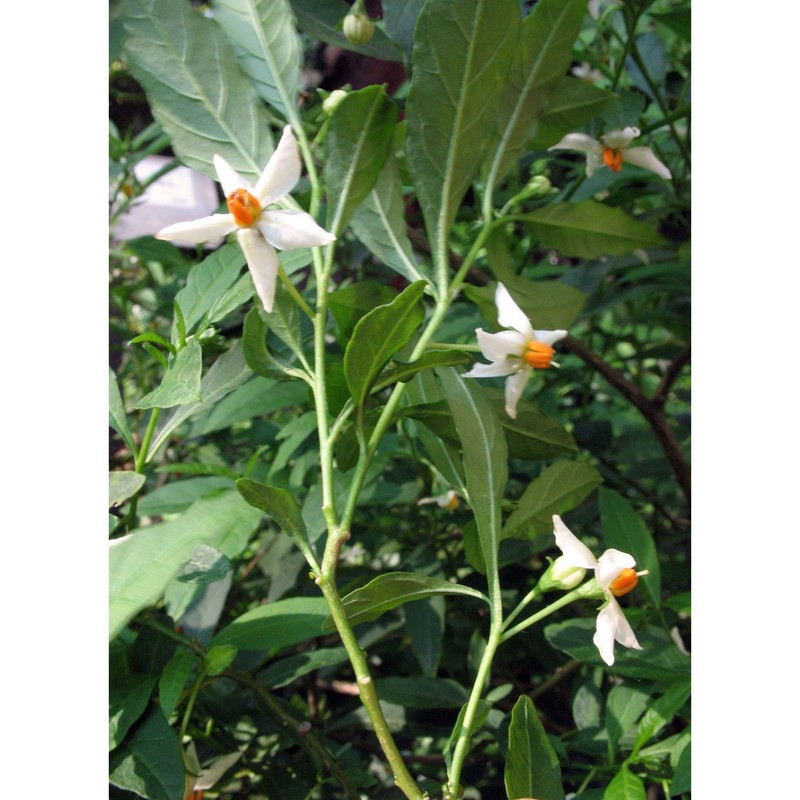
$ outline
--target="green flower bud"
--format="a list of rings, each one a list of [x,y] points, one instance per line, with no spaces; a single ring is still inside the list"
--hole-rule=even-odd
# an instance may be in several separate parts
[[[345,36],[351,43],[358,44],[366,44],[372,39],[376,25],[366,16],[360,13],[350,13],[345,18],[343,22],[343,31]]]
[[[526,193],[528,197],[543,197],[550,193],[552,185],[549,179],[543,175],[534,175],[529,181],[526,187]]]
[[[587,570],[581,567],[576,567],[565,563],[564,556],[561,556],[555,560],[551,562],[547,570],[540,579],[537,587],[543,592],[554,590],[569,591],[576,588],[583,580]]]
[[[330,93],[330,95],[323,101],[322,106],[323,112],[328,115],[331,115],[348,94],[345,91],[340,89],[336,89]]]

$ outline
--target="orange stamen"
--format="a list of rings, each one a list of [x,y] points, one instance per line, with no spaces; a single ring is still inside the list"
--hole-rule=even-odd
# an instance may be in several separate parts
[[[527,343],[525,352],[523,357],[530,366],[537,369],[548,369],[551,365],[553,356],[555,352],[553,348],[541,342],[532,340]]]
[[[244,189],[238,189],[227,197],[226,201],[229,211],[233,216],[237,225],[241,227],[250,227],[261,212],[261,206],[257,199]]]
[[[605,147],[602,154],[602,159],[605,165],[609,167],[612,171],[617,172],[621,171],[623,160],[622,151],[620,150],[609,147]]]
[[[619,597],[628,593],[634,589],[638,583],[638,576],[635,570],[628,568],[623,568],[615,580],[610,584],[609,589],[614,596]]]

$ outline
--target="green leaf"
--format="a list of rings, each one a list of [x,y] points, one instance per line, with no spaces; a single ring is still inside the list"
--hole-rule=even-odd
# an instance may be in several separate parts
[[[551,205],[517,217],[530,225],[533,234],[543,245],[557,249],[565,255],[587,258],[595,258],[605,255],[616,255],[628,253],[638,248],[662,246],[664,242],[658,233],[646,224],[640,222],[619,208],[613,208],[590,199],[577,203],[559,203]]]
[[[425,0],[383,0],[382,4],[383,10],[383,21],[386,34],[404,53],[406,60],[410,60],[413,46],[413,35],[417,20]]]
[[[271,355],[267,347],[266,338],[268,327],[264,312],[257,307],[253,307],[247,314],[244,320],[241,344],[243,356],[248,367],[257,375],[267,378],[281,380],[286,378],[283,365]]]
[[[606,703],[606,728],[608,733],[609,749],[609,756],[612,757],[620,740],[633,726],[646,709],[651,699],[650,693],[633,686],[623,684],[612,687]]]
[[[234,52],[217,23],[204,17],[189,4],[170,0],[124,0],[127,62],[133,75],[145,90],[151,111],[170,138],[174,151],[186,165],[216,180],[217,176],[212,161],[214,154],[222,155],[239,173],[256,182],[274,149],[267,110],[258,100],[251,84],[236,64]]]
[[[691,754],[692,748],[686,745],[682,750],[675,766],[670,788],[673,797],[675,797],[689,791],[691,787]]]
[[[443,596],[432,596],[405,606],[404,611],[405,624],[409,635],[413,652],[424,674],[435,676],[438,669],[442,653],[444,631],[445,601]]]
[[[567,461],[559,461],[545,468],[540,475],[529,484],[518,501],[517,507],[508,519],[502,533],[502,538],[533,538],[539,534],[552,532],[552,517],[555,513],[560,515],[578,506],[602,481],[602,477],[592,465],[583,462]]]
[[[251,508],[232,490],[211,498],[198,500],[179,518],[135,531],[110,543],[109,561],[110,608],[109,612],[110,638],[115,637],[134,615],[159,599],[167,585],[179,571],[198,544],[209,544],[223,551],[230,557],[237,556],[260,521],[260,514]]]
[[[288,291],[284,290],[282,286],[278,286],[274,300],[272,312],[266,312],[260,302],[256,305],[256,309],[263,317],[270,331],[276,336],[294,353],[299,357],[303,355],[302,333],[298,306]]]
[[[375,687],[381,701],[403,706],[407,708],[460,708],[467,702],[469,695],[464,687],[452,680],[426,676],[416,676],[412,677],[392,677],[375,680]]]
[[[247,503],[260,510],[276,522],[286,535],[290,537],[295,544],[312,564],[315,560],[300,508],[292,493],[287,490],[262,484],[254,480],[243,478],[236,481],[236,488]]]
[[[375,620],[386,612],[406,603],[428,597],[439,595],[461,595],[487,600],[482,593],[469,587],[421,574],[406,572],[397,572],[380,575],[365,586],[345,596],[342,602],[350,624],[354,625]],[[324,626],[325,630],[335,630],[334,622],[329,617]]]
[[[413,362],[395,362],[378,376],[371,391],[377,391],[398,382],[406,383],[420,371],[437,367],[455,366],[471,364],[473,359],[466,353],[456,350],[428,350],[419,359]]]
[[[174,655],[163,671],[158,683],[159,701],[164,716],[168,719],[178,705],[181,695],[194,667],[198,662],[197,658],[190,652],[181,648]]]
[[[372,39],[367,44],[356,44],[349,41],[341,31],[339,25],[350,10],[350,5],[342,0],[326,0],[323,4],[316,0],[290,0],[300,28],[312,37],[346,50],[350,50],[385,61],[402,61],[402,53],[379,28],[375,29]]]
[[[652,535],[641,518],[627,499],[612,490],[601,487],[598,493],[599,507],[605,545],[633,555],[638,570],[648,569],[650,574],[642,577],[638,584],[655,608],[660,608],[661,578],[658,556]]]
[[[633,750],[634,756],[639,752],[640,748],[669,724],[677,713],[683,708],[691,693],[691,682],[685,681],[672,686],[660,697],[651,703],[643,715],[637,729]]]
[[[238,652],[237,646],[229,644],[220,644],[210,647],[205,656],[204,663],[206,673],[210,676],[214,676],[223,672],[234,660]]]
[[[466,703],[461,709],[443,753],[448,772],[452,764],[452,754],[457,742],[461,736],[467,707]],[[482,727],[492,709],[492,704],[485,699],[480,699],[477,704],[476,711],[472,724],[468,733],[468,738],[470,738]]]
[[[141,516],[152,516],[184,512],[194,502],[202,497],[218,494],[221,490],[233,488],[233,479],[227,477],[214,475],[205,475],[198,477],[173,481],[149,492],[139,499],[138,512]]]
[[[374,186],[389,151],[397,115],[397,109],[387,96],[383,86],[372,85],[358,91],[348,93],[337,106],[331,118],[326,138],[327,157],[324,174],[328,199],[328,230],[335,235],[339,235],[357,208]]]
[[[587,619],[573,619],[547,626],[544,632],[547,639],[553,647],[584,663],[605,669],[612,674],[636,679],[655,680],[687,680],[690,675],[690,658],[681,653],[668,635],[660,628],[649,626],[643,631],[634,628],[638,640],[643,649],[639,650],[615,646],[615,661],[613,666],[607,668],[592,640],[595,629],[595,618]]]
[[[442,271],[447,264],[448,237],[461,201],[480,168],[493,134],[498,106],[508,74],[520,24],[517,0],[429,0],[420,12],[415,31],[412,78],[406,106],[407,129],[406,148],[408,167],[416,187],[436,265]],[[438,274],[437,283],[443,283],[446,277]]]
[[[151,693],[157,681],[157,677],[153,675],[115,675],[112,671],[109,690],[109,750],[113,750],[121,744],[130,728],[142,715],[147,707]]]
[[[476,522],[483,555],[488,575],[493,575],[497,564],[497,555],[501,526],[501,502],[508,477],[508,451],[501,425],[482,389],[474,384],[468,384],[452,367],[436,370],[441,379],[447,402],[451,410],[462,446],[467,495],[468,501]]]
[[[202,402],[182,406],[165,419],[158,427],[148,454],[148,462],[152,459],[160,448],[177,428],[182,423],[188,418],[209,408],[220,399],[237,387],[253,374],[244,361],[240,343],[237,342],[213,364],[201,381],[200,390]]]
[[[518,161],[529,141],[531,130],[550,98],[551,93],[567,70],[572,57],[572,45],[580,31],[586,8],[585,0],[539,0],[529,15],[522,21],[512,63],[504,85],[497,115],[498,123],[497,141],[490,169],[489,188],[494,187]]]
[[[611,781],[603,795],[602,800],[646,800],[647,795],[644,784],[640,778],[629,770],[624,764],[615,777]]]
[[[109,369],[109,424],[121,437],[132,454],[138,453],[138,449],[134,441],[128,425],[127,417],[124,406],[115,375],[112,369]]]
[[[295,29],[292,11],[287,0],[214,0],[214,15],[232,43],[242,70],[248,75],[260,96],[288,120],[298,123],[297,98],[299,93],[302,52],[300,39]]]
[[[266,669],[259,673],[259,679],[266,688],[275,689],[280,688],[309,673],[318,669],[337,665],[347,661],[347,651],[342,647],[336,648],[324,648],[301,653],[277,661],[269,665]]]
[[[135,408],[144,409],[155,407],[166,408],[178,405],[186,405],[190,403],[201,402],[202,349],[200,343],[195,339],[190,339],[184,348],[179,351],[172,360],[166,373],[160,385],[154,390],[143,397],[135,404]]]
[[[425,280],[432,282],[425,267],[417,263],[408,237],[401,180],[396,156],[390,150],[374,187],[357,208],[351,220],[351,227],[360,240],[374,256],[409,281]]]
[[[132,471],[114,471],[109,473],[109,507],[118,506],[131,497],[136,494],[146,481],[146,476]]]
[[[274,653],[284,648],[321,636],[323,632],[322,625],[328,614],[328,607],[323,597],[295,597],[279,600],[259,607],[243,614],[222,630],[212,640],[212,645],[233,645],[240,650],[262,650]]]
[[[427,282],[418,281],[407,288],[389,304],[377,307],[360,319],[346,348],[344,359],[345,374],[351,394],[357,406],[362,405],[379,373],[391,357],[408,343],[424,319],[425,311],[422,302],[422,297]]]
[[[161,710],[154,706],[141,724],[136,727],[129,738],[111,754],[109,779],[112,784],[149,800],[183,800],[184,782],[185,769],[181,750],[176,733],[169,726]]]
[[[529,149],[545,149],[557,143],[567,133],[580,129],[584,124],[610,109],[619,98],[615,93],[600,88],[584,80],[564,75],[553,87],[550,96],[540,114],[532,139],[528,144]]]
[[[184,583],[199,584],[203,585],[215,582],[222,579],[233,567],[232,561],[214,547],[202,544],[195,547],[187,561],[176,576],[177,580]]]
[[[365,280],[344,287],[331,292],[328,296],[328,303],[339,332],[339,340],[343,347],[351,337],[356,324],[364,315],[378,306],[390,303],[399,295],[395,290],[376,281]]]
[[[506,790],[509,800],[520,798],[537,798],[537,800],[564,800],[565,794],[562,786],[560,766],[556,755],[540,721],[534,705],[530,698],[523,695],[517,701],[512,711],[504,776]]]
[[[190,270],[184,287],[176,294],[175,299],[183,315],[187,333],[192,331],[197,323],[210,311],[217,301],[236,281],[245,263],[245,258],[238,244],[231,243],[223,245]],[[206,324],[214,322],[217,318],[207,318]]]

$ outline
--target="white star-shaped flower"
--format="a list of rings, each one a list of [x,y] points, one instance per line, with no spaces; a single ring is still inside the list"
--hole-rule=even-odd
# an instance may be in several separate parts
[[[584,133],[569,133],[558,143],[548,149],[570,149],[586,152],[587,176],[591,177],[597,168],[604,165],[616,172],[620,171],[624,162],[639,166],[667,179],[671,179],[671,172],[654,154],[649,147],[628,147],[630,143],[640,135],[640,130],[635,127],[614,130],[601,136],[599,141]]]
[[[478,343],[484,357],[490,360],[491,364],[476,364],[463,377],[479,378],[508,376],[505,386],[505,410],[511,418],[517,418],[516,406],[526,384],[534,369],[545,369],[551,367],[554,351],[551,345],[568,334],[566,330],[546,331],[534,330],[529,320],[513,299],[502,283],[498,283],[495,295],[495,301],[498,311],[498,321],[501,326],[511,329],[492,334],[476,328]]]
[[[296,140],[288,124],[279,143],[254,188],[238,174],[222,156],[214,155],[214,163],[230,213],[213,215],[196,220],[170,225],[155,235],[158,239],[183,241],[197,244],[205,242],[215,243],[235,230],[258,295],[266,311],[272,311],[279,264],[276,249],[285,250],[325,245],[334,240],[335,236],[321,228],[308,213],[297,210],[268,209],[293,189],[300,177],[301,164]]]
[[[418,500],[417,505],[437,504],[440,508],[445,508],[451,511],[455,510],[459,504],[459,494],[454,490],[451,489],[440,495],[432,497],[425,497]]]
[[[640,573],[634,572],[635,559],[631,555],[615,549],[607,549],[598,560],[585,545],[571,532],[558,515],[553,515],[555,542],[564,555],[559,559],[571,566],[594,570],[596,582],[604,594],[606,601],[599,612],[593,642],[597,647],[604,662],[611,666],[614,662],[614,641],[619,642],[622,646],[642,650],[615,597],[625,594],[636,586]]]

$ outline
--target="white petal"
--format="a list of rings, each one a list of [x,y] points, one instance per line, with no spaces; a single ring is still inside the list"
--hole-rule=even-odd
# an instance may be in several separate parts
[[[576,567],[580,567],[588,569],[594,569],[598,562],[587,546],[578,539],[563,522],[558,515],[553,515],[553,521],[556,544],[562,552],[564,557],[564,562]]]
[[[593,642],[596,646],[604,662],[610,666],[614,664],[614,647],[615,635],[618,623],[617,614],[624,617],[618,604],[611,598],[608,603],[598,614],[596,622],[596,631],[593,637]]]
[[[654,154],[650,148],[646,147],[635,147],[623,151],[623,161],[646,169],[653,172],[663,178],[667,179],[671,179],[671,172]]]
[[[597,646],[603,660],[610,666],[614,664],[614,641],[618,642],[623,646],[639,650],[643,649],[639,643],[619,604],[612,595],[607,595],[607,604],[598,614],[596,625],[596,632],[593,638],[593,643]]]
[[[179,241],[197,244],[205,242],[216,243],[228,234],[236,230],[237,226],[232,214],[216,214],[211,216],[192,221],[178,223],[168,226],[157,233],[155,238],[168,241]]]
[[[249,182],[242,178],[229,164],[222,156],[215,154],[213,158],[214,165],[226,199],[232,193],[238,189],[242,189],[251,190]]]
[[[265,240],[275,247],[282,250],[291,250],[303,247],[321,246],[333,241],[336,237],[318,225],[307,212],[292,210],[263,211],[255,223]]]
[[[488,333],[480,329],[476,329],[476,333],[478,344],[484,357],[494,362],[509,362],[509,373],[519,368],[521,357],[525,349],[528,340],[521,334],[515,331],[501,331],[497,333]],[[515,360],[509,360],[507,356],[516,356]]]
[[[589,153],[602,151],[602,145],[598,141],[587,134],[581,133],[570,133],[563,137],[561,141],[555,145],[551,146],[548,150],[559,149],[573,149]]]
[[[603,165],[601,156],[597,153],[588,153],[586,159],[586,167],[587,177],[591,178],[595,171]]]
[[[301,163],[296,140],[289,124],[284,129],[281,139],[275,151],[269,160],[255,187],[254,194],[263,207],[270,205],[293,189],[299,179],[301,171]]]
[[[636,562],[632,555],[615,549],[608,549],[601,556],[597,563],[595,574],[598,584],[602,589],[606,590],[610,585],[619,575],[622,569],[627,568],[633,568]]]
[[[600,0],[589,0],[588,7],[589,14],[595,19],[599,19]]]
[[[271,313],[274,303],[275,285],[279,267],[278,257],[273,247],[264,240],[256,229],[252,228],[240,229],[237,235],[237,239],[243,251],[258,295],[266,311]]]
[[[550,346],[567,335],[567,331],[565,330],[546,331],[534,330],[534,339],[537,341]]]
[[[510,362],[504,361],[498,361],[491,364],[476,363],[471,370],[463,374],[462,377],[480,378],[499,377],[504,377],[517,371]]]
[[[495,301],[498,311],[498,321],[501,326],[514,329],[520,333],[525,337],[525,344],[533,337],[533,329],[529,320],[513,299],[508,291],[502,283],[498,283],[495,295]]]
[[[640,130],[635,127],[625,127],[627,128],[614,130],[602,136],[601,141],[607,146],[619,150],[626,148],[628,144],[640,135]]]
[[[506,412],[512,419],[516,419],[517,415],[516,407],[526,385],[532,369],[525,368],[507,378],[505,385],[505,408]]]

